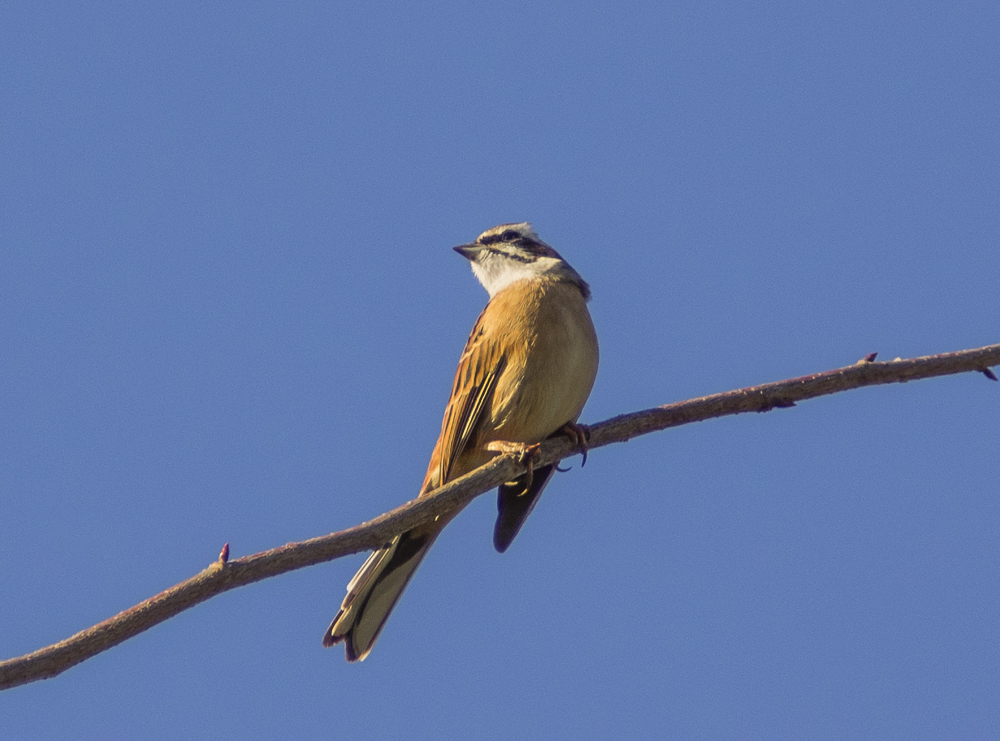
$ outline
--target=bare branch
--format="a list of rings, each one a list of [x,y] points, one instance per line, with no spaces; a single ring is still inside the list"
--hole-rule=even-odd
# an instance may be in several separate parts
[[[363,524],[336,533],[280,547],[229,562],[227,543],[218,560],[195,576],[65,640],[23,656],[0,662],[0,690],[55,676],[73,666],[140,633],[197,604],[223,592],[279,574],[378,547],[401,533],[461,505],[525,471],[514,455],[503,455],[469,474],[440,488],[428,497],[412,501]],[[889,362],[874,362],[874,353],[847,367],[803,377],[698,398],[619,416],[590,427],[589,450],[663,429],[722,416],[794,406],[799,401],[865,386],[908,381],[977,370],[993,380],[997,379],[989,368],[1000,364],[1000,344],[977,349]],[[543,443],[536,466],[547,465],[577,452],[568,437],[562,436]]]

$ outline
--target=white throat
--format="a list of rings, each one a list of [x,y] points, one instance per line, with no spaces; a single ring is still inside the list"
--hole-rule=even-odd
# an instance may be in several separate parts
[[[537,279],[547,275],[558,275],[560,266],[564,264],[560,260],[544,257],[527,264],[494,255],[489,255],[480,260],[471,261],[471,266],[474,274],[492,298],[498,293],[517,281],[524,280]]]

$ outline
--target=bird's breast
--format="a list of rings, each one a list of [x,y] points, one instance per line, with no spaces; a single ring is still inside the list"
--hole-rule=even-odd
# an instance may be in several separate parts
[[[589,395],[596,376],[598,361],[598,347],[596,335],[583,295],[575,285],[563,282],[526,282],[515,284],[493,299],[504,299],[506,326],[507,367],[498,382],[491,414],[491,438],[531,443],[542,440],[566,423],[577,420]]]

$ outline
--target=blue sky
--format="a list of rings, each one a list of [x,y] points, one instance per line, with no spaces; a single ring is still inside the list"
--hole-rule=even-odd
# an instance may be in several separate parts
[[[499,222],[530,220],[591,284],[603,359],[584,423],[672,401],[847,365],[876,350],[884,360],[998,343],[1000,266],[1000,10],[995,3],[247,3],[170,5],[6,3],[0,33],[0,655],[13,657],[64,638],[199,571],[230,541],[234,557],[357,524],[416,495],[436,436],[460,349],[487,296],[451,248]],[[1000,721],[999,386],[970,374],[832,396],[785,410],[688,426],[603,449],[553,482],[507,555],[492,551],[493,495],[477,499],[436,543],[366,663],[351,666],[319,641],[361,556],[300,571],[218,597],[54,679],[0,693],[0,721],[8,738],[540,738],[813,738],[993,738]]]

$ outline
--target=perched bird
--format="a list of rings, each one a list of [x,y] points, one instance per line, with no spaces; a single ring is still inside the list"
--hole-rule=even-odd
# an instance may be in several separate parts
[[[494,546],[501,553],[508,549],[554,471],[554,465],[532,468],[530,458],[541,441],[555,434],[568,434],[585,450],[585,429],[575,424],[590,393],[598,367],[598,341],[586,304],[591,294],[587,283],[553,248],[541,241],[529,223],[499,225],[481,234],[474,242],[453,248],[471,262],[472,270],[491,298],[475,324],[461,357],[442,425],[419,496],[424,495],[488,462],[496,451],[521,453],[529,462],[527,473],[499,488]],[[432,543],[461,508],[402,534],[372,553],[350,582],[342,606],[323,637],[324,647],[344,641],[347,661],[363,660],[370,652],[394,606]]]

